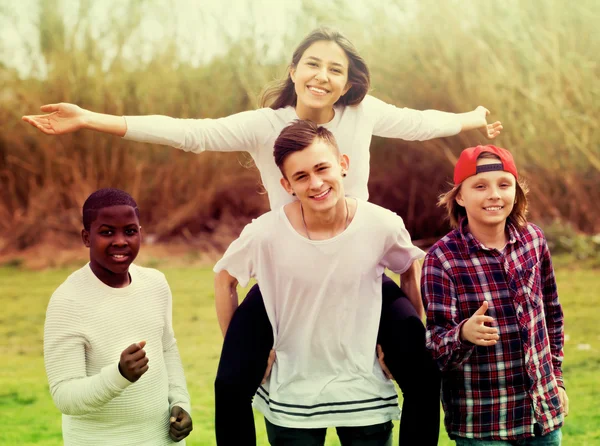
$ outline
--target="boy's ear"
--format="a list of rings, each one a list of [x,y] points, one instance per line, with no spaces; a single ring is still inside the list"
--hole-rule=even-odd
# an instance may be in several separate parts
[[[461,192],[459,191],[456,196],[455,199],[455,200],[460,206],[465,207],[464,204],[464,200],[463,200]]]
[[[82,240],[85,246],[88,248],[90,247],[90,235],[88,231],[84,229],[82,229],[81,234]]]
[[[341,166],[343,171],[348,171],[350,165],[350,161],[348,156],[346,154],[342,154],[340,157],[340,164]]]
[[[292,195],[294,194],[294,192],[288,180],[284,177],[283,176],[280,180],[280,183],[287,192]]]

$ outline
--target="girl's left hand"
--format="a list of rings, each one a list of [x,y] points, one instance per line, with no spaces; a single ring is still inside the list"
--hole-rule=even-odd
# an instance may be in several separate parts
[[[478,128],[479,130],[487,139],[492,140],[496,138],[500,134],[503,129],[503,127],[500,121],[495,122],[487,125],[487,117],[491,112],[483,106],[479,106],[475,109],[474,113],[480,116],[482,120],[482,124],[485,123],[485,124]]]
[[[388,379],[393,380],[393,376],[384,361],[384,354],[382,348],[380,344],[377,344],[377,349],[376,347],[378,360],[383,372]]]

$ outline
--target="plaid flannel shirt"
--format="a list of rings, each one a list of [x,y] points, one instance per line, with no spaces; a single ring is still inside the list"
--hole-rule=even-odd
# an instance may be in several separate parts
[[[537,226],[530,224],[521,231],[507,221],[509,240],[503,252],[487,248],[477,241],[469,231],[467,221],[463,218],[459,228],[449,233],[431,248],[424,260],[422,280],[422,294],[427,312],[427,344],[442,371],[442,401],[445,413],[445,425],[449,436],[495,440],[516,440],[553,431],[563,424],[563,415],[557,387],[564,387],[561,368],[563,357],[563,312],[560,304],[550,255],[544,235]],[[492,316],[500,338],[496,345],[488,347],[478,346],[460,339],[460,328],[485,300],[490,304],[486,315]]]

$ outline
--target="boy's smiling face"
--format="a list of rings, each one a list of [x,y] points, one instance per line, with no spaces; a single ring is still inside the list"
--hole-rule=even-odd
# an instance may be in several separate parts
[[[470,226],[487,227],[497,226],[504,228],[506,220],[511,213],[515,203],[516,191],[516,179],[511,173],[501,170],[483,172],[465,179],[462,184],[456,199],[457,203],[465,208]],[[500,160],[485,158],[477,160],[477,165],[498,164]]]
[[[316,138],[313,143],[303,150],[292,153],[285,160],[283,166],[284,178],[281,179],[281,183],[288,193],[295,193],[305,210],[320,212],[326,211],[332,208],[345,196],[344,192],[342,172],[348,170],[349,162],[347,155],[340,155],[337,149],[325,141]]]
[[[123,287],[129,284],[128,266],[135,260],[140,248],[141,238],[139,220],[133,207],[126,205],[115,205],[98,210],[95,220],[90,224],[90,231],[82,230],[82,238],[86,247],[90,248],[90,266],[95,275],[108,286],[115,287]]]

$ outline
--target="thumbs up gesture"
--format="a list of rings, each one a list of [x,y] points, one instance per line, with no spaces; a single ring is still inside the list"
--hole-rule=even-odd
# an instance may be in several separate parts
[[[497,329],[492,327],[486,326],[485,323],[491,323],[495,320],[491,317],[485,315],[488,308],[488,302],[484,301],[482,305],[462,326],[460,335],[461,339],[471,342],[473,344],[481,346],[494,346],[499,338]]]

